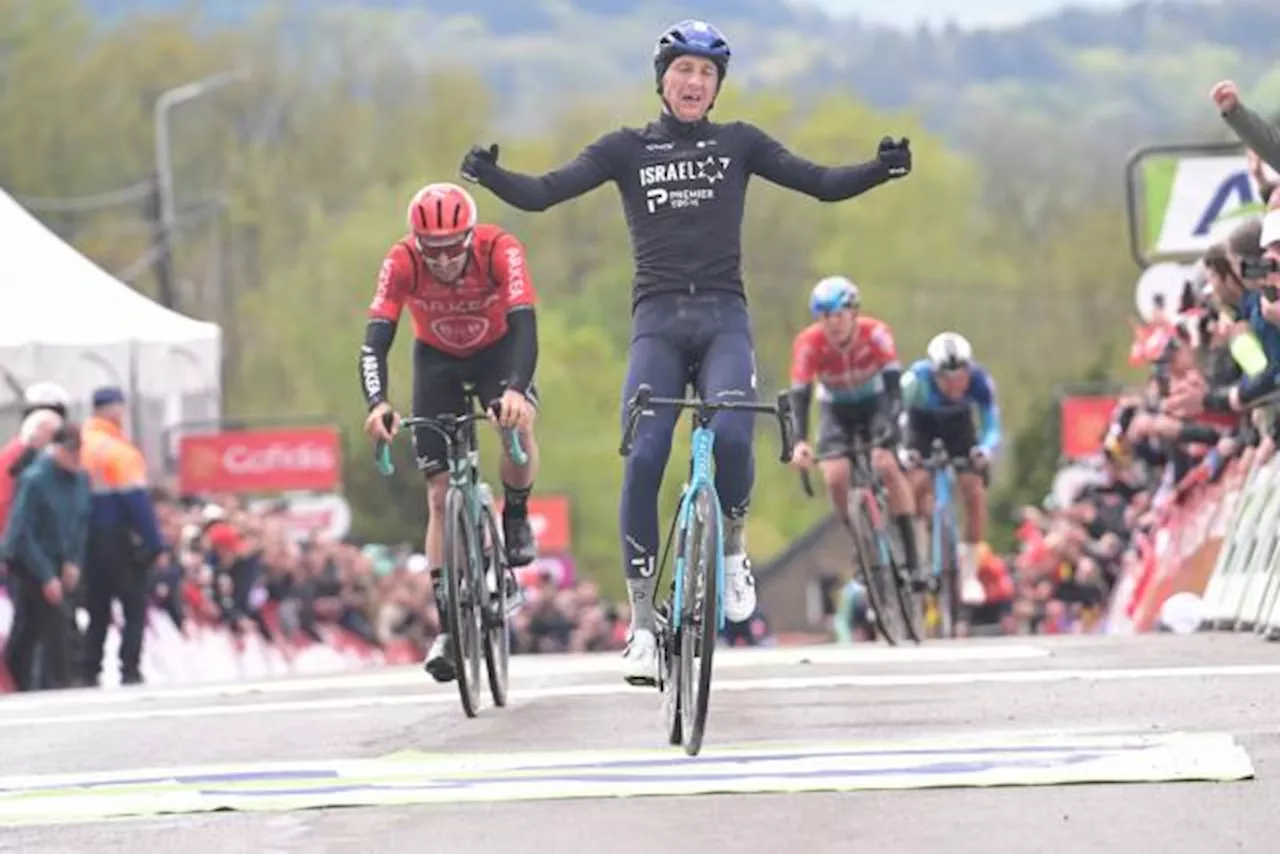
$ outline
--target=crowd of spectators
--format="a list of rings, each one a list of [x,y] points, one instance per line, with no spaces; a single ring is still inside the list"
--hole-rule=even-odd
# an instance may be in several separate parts
[[[983,549],[980,572],[987,603],[967,612],[962,630],[979,634],[1045,634],[1090,632],[1101,624],[1116,584],[1151,552],[1157,528],[1197,486],[1218,481],[1233,460],[1245,468],[1274,454],[1278,424],[1274,399],[1280,389],[1280,191],[1280,131],[1242,103],[1236,86],[1228,81],[1215,85],[1211,95],[1224,120],[1247,146],[1247,167],[1265,213],[1239,218],[1225,239],[1209,247],[1193,268],[1178,297],[1155,295],[1145,317],[1135,321],[1131,363],[1149,370],[1144,386],[1120,395],[1096,456],[1063,462],[1073,475],[1041,505],[1021,508],[1015,549],[1004,557]],[[873,635],[865,621],[841,639],[871,640]]]
[[[422,656],[440,629],[425,556],[404,545],[361,544],[353,538],[337,539],[293,530],[285,501],[250,509],[235,495],[190,500],[157,493],[157,509],[173,555],[166,571],[155,574],[153,605],[167,613],[180,628],[191,624],[222,624],[235,633],[256,632],[270,642],[320,642],[319,627],[338,625],[377,649],[406,641]],[[552,571],[522,573],[521,606],[512,614],[512,650],[517,654],[620,649],[627,616],[603,600],[595,583],[584,578],[561,587]]]
[[[1235,85],[1227,81],[1214,86],[1211,97],[1225,120],[1247,146],[1248,170],[1265,212],[1239,219],[1224,240],[1209,247],[1192,269],[1176,305],[1156,295],[1147,318],[1136,324],[1131,362],[1150,366],[1145,388],[1120,396],[1098,457],[1083,466],[1089,473],[1063,502],[1024,510],[1016,565],[1019,589],[1016,608],[1018,627],[1033,631],[1084,631],[1096,624],[1117,580],[1141,560],[1162,520],[1199,485],[1218,480],[1233,460],[1245,467],[1274,453],[1277,422],[1272,402],[1280,372],[1280,292],[1280,132],[1242,104]]]
[[[124,609],[121,667],[124,682],[142,682],[138,645],[146,643],[141,624],[150,618],[168,619],[186,636],[220,627],[238,636],[254,633],[289,654],[303,644],[325,642],[324,627],[339,627],[375,649],[396,650],[399,662],[421,660],[440,628],[425,556],[406,545],[392,547],[303,531],[293,521],[287,501],[247,502],[239,495],[184,496],[159,487],[137,496],[146,512],[125,512],[141,524],[119,522],[126,548],[104,551],[101,530],[112,521],[103,514],[112,509],[95,498],[91,510],[87,478],[77,520],[59,519],[61,509],[13,498],[34,493],[18,479],[43,457],[62,460],[72,470],[91,466],[80,443],[78,426],[67,420],[70,398],[54,383],[37,383],[27,391],[20,432],[0,450],[0,523],[10,519],[10,504],[36,510],[14,511],[12,526],[0,525],[0,573],[14,616],[11,626],[0,626],[11,680],[22,690],[97,684],[103,642],[92,626],[110,623],[110,600],[119,600]],[[616,650],[623,647],[629,614],[605,601],[594,581],[563,577],[537,563],[521,572],[521,605],[511,616],[512,649],[516,654]],[[111,408],[122,405],[118,390],[95,393],[94,418],[101,429]],[[83,633],[77,611],[89,610],[91,629]],[[93,601],[105,602],[102,618],[93,619]],[[80,564],[87,562],[91,573],[82,584]],[[149,480],[139,467],[133,474],[138,484]],[[114,449],[137,452],[123,439]]]

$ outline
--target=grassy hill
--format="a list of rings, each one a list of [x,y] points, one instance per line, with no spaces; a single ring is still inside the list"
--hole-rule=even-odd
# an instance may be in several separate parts
[[[834,89],[851,89],[877,107],[918,111],[931,127],[961,143],[993,122],[1016,120],[1115,137],[1127,144],[1184,130],[1190,125],[1213,126],[1203,93],[1214,79],[1230,74],[1242,83],[1253,102],[1280,105],[1280,66],[1274,59],[1274,34],[1280,31],[1280,4],[1258,0],[1226,2],[1138,2],[1119,10],[1065,10],[1013,28],[968,30],[953,26],[905,31],[842,17],[836,20],[809,6],[765,0],[696,0],[692,3],[577,0],[309,0],[304,4],[286,4],[302,26],[339,22],[344,32],[364,32],[372,45],[390,45],[428,64],[453,64],[480,68],[522,124],[547,115],[546,99],[643,91],[652,41],[664,23],[693,14],[713,20],[729,33],[737,51],[733,82],[750,87],[775,87],[806,96]],[[258,0],[85,0],[99,18],[117,24],[140,12],[195,10],[211,22],[234,25],[262,12]]]

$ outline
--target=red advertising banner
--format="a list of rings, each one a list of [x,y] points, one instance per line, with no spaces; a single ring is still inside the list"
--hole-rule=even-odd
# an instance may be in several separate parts
[[[1060,400],[1060,436],[1062,456],[1068,459],[1076,459],[1100,452],[1107,428],[1118,400],[1116,396],[1068,396]]]
[[[188,493],[227,492],[239,493],[272,492],[295,490],[333,491],[341,481],[341,452],[339,431],[332,427],[239,430],[205,435],[183,436],[179,444],[179,478],[182,491]]]

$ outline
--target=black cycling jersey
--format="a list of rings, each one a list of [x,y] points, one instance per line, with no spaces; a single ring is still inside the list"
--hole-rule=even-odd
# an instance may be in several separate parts
[[[719,124],[705,120],[685,124],[666,113],[643,129],[625,128],[604,135],[565,166],[537,177],[514,173],[487,161],[476,164],[476,179],[507,203],[524,210],[540,211],[585,193],[612,179],[622,194],[634,255],[633,305],[651,294],[674,291],[694,294],[707,289],[744,293],[741,269],[741,231],[748,180],[752,174],[823,201],[838,201],[854,197],[889,180],[889,171],[879,160],[842,167],[822,166],[795,155],[761,129],[745,121]]]

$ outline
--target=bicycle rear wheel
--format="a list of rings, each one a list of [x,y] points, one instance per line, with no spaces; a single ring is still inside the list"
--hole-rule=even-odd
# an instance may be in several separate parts
[[[884,583],[885,574],[879,571],[873,529],[870,523],[861,490],[851,490],[848,499],[848,516],[852,527],[851,534],[854,540],[854,560],[858,575],[866,591],[874,625],[880,637],[892,646],[896,646],[897,639],[893,629],[893,615],[891,609],[891,594]]]
[[[450,634],[455,675],[463,708],[468,717],[476,717],[480,706],[480,670],[481,660],[480,617],[473,584],[472,560],[479,556],[474,542],[475,532],[470,523],[465,496],[460,489],[450,489],[447,496],[445,539],[447,594],[447,629]]]
[[[700,752],[708,716],[714,652],[719,626],[720,524],[720,511],[716,497],[711,487],[700,487],[691,498],[691,512],[683,546],[681,572],[680,677],[680,701],[686,720],[684,748],[687,755],[694,756]]]
[[[510,638],[507,623],[507,579],[508,569],[505,548],[498,523],[496,511],[492,503],[486,502],[481,511],[481,535],[483,562],[485,568],[483,620],[483,652],[491,695],[496,706],[506,706],[509,681]]]

